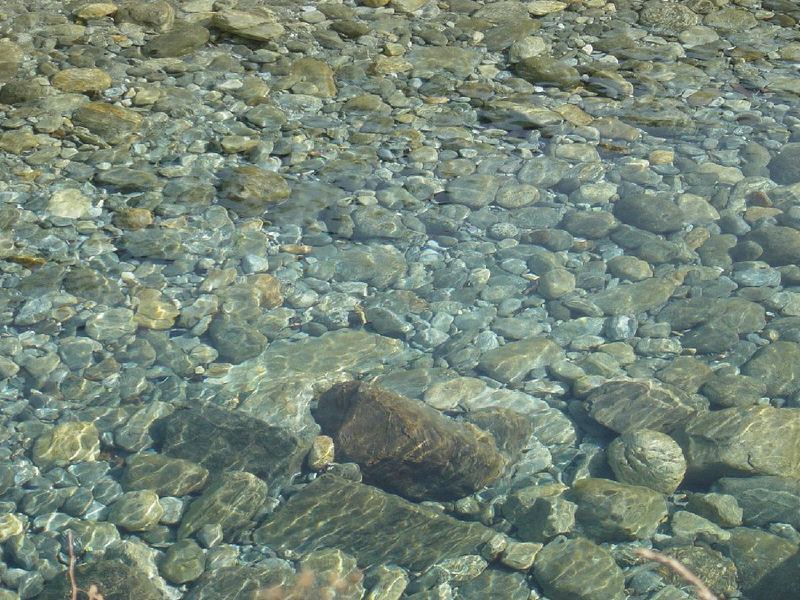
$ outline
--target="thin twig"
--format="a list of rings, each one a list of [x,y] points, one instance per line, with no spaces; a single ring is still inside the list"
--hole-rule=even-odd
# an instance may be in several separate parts
[[[73,600],[77,600],[78,592],[74,569],[75,569],[75,558],[73,546],[73,540],[72,531],[68,529],[67,534],[68,564],[68,574],[71,592],[70,599]]]
[[[657,562],[669,568],[685,581],[694,587],[698,600],[720,600],[696,575],[678,560],[674,558],[655,551],[642,548],[638,548],[634,552],[643,558]]]

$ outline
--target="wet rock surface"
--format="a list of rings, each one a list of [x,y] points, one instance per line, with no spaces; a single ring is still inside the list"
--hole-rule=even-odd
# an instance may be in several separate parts
[[[416,569],[450,557],[474,553],[494,532],[478,523],[464,523],[431,509],[407,501],[369,486],[346,480],[333,475],[323,475],[290,500],[283,509],[285,514],[274,513],[254,534],[257,541],[302,552],[314,549],[324,539],[336,539],[336,546],[357,557],[362,565],[392,562],[411,569]],[[401,538],[384,535],[387,527],[404,529],[426,543],[417,545]],[[311,515],[306,519],[297,519],[304,515]]]
[[[332,437],[336,448],[336,459],[341,462],[354,462],[360,465],[366,481],[384,489],[412,499],[432,498],[437,499],[460,498],[480,489],[500,477],[506,463],[498,450],[493,436],[469,423],[460,423],[448,419],[435,410],[377,386],[356,382],[348,382],[335,386],[320,396],[314,416],[324,433]]]
[[[788,0],[638,1],[351,0],[301,3],[242,0],[70,2],[8,0],[0,8],[0,466],[0,597],[69,597],[67,535],[72,533],[78,586],[109,598],[402,597],[684,598],[688,590],[667,570],[632,559],[636,546],[655,547],[685,562],[720,595],[758,599],[797,595],[797,510],[800,311],[798,7]],[[382,390],[340,403],[318,403],[336,384]],[[312,411],[338,423],[337,406],[355,409],[325,437]]]

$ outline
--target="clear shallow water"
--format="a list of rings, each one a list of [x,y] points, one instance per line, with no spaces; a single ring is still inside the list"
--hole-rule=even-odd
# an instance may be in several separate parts
[[[796,586],[800,460],[800,302],[798,292],[800,157],[797,5],[792,2],[393,2],[354,4],[151,2],[140,6],[8,4],[0,22],[2,310],[3,443],[0,468],[3,556],[0,580],[9,597],[67,597],[68,531],[73,532],[81,588],[95,582],[105,597],[325,597],[371,597],[554,598],[682,598],[689,588],[635,556],[636,547],[655,548],[684,562],[721,597],[771,598]]]

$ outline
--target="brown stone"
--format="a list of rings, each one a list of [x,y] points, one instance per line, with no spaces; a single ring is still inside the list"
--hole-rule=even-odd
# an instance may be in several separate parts
[[[352,381],[335,385],[320,397],[314,415],[323,432],[335,440],[337,461],[351,461],[360,464],[366,481],[384,489],[414,499],[456,499],[474,492],[500,477],[505,464],[492,435],[471,424],[452,420],[434,409],[373,384]]]
[[[68,68],[54,75],[52,81],[53,86],[65,92],[83,93],[88,92],[98,92],[106,89],[111,86],[112,82],[110,75],[101,69],[95,68]]]

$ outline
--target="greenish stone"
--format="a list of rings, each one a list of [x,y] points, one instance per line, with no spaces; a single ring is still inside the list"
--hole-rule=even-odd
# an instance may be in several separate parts
[[[132,457],[127,463],[121,482],[124,487],[129,490],[153,490],[160,496],[173,496],[180,497],[202,489],[205,485],[208,477],[208,470],[202,466],[188,460],[170,457],[159,454],[146,454]]]
[[[226,565],[206,571],[201,577],[192,584],[190,596],[191,600],[238,600],[256,598],[267,590],[273,590],[278,597],[282,599],[284,593],[292,589],[297,580],[293,567],[288,561],[276,561],[271,564],[254,566]]]
[[[738,511],[739,519],[733,525],[740,525],[743,521],[746,525],[763,527],[775,522],[786,523],[800,529],[800,480],[792,477],[777,476],[757,476],[744,478],[724,477],[717,481],[712,489],[729,498]]]
[[[99,172],[94,179],[100,184],[110,186],[115,188],[121,192],[130,192],[151,190],[157,187],[159,182],[158,177],[153,173],[149,171],[140,169],[133,169],[123,167],[119,167]]]
[[[766,393],[766,384],[758,378],[739,374],[713,374],[700,388],[701,393],[709,399],[712,405],[722,408],[727,408],[739,406],[750,406],[756,404]]]
[[[546,545],[537,555],[533,570],[533,577],[548,597],[557,600],[623,600],[626,596],[624,589],[624,577],[609,551],[584,538],[569,539],[560,537]]]
[[[608,463],[619,482],[647,487],[665,494],[672,494],[682,481],[686,470],[686,462],[680,447],[672,438],[661,432],[645,429],[628,431],[614,440],[607,448]]]
[[[139,490],[126,493],[112,505],[109,513],[108,520],[118,526],[129,531],[145,531],[155,526],[164,514],[164,508],[159,502],[158,494],[151,490]]]
[[[459,592],[466,598],[502,598],[506,600],[527,600],[530,596],[530,589],[525,576],[521,573],[511,572],[505,569],[490,567],[473,579],[465,582],[458,586]],[[531,546],[530,544],[517,544],[522,547]],[[531,559],[529,555],[526,560]],[[526,550],[521,550],[522,554]]]
[[[696,415],[689,423],[675,432],[676,439],[683,449],[688,464],[687,477],[694,480],[711,481],[723,476],[768,475],[777,475],[800,478],[800,409],[764,406],[730,408]]]
[[[279,487],[298,471],[310,445],[310,440],[301,440],[285,427],[275,426],[240,411],[230,411],[211,404],[206,404],[198,407],[176,411],[155,423],[152,429],[153,437],[160,445],[163,454],[195,463],[210,471],[213,478],[226,471],[242,469],[257,475],[274,487]]]
[[[116,23],[128,22],[140,25],[150,30],[161,31],[167,31],[172,28],[175,17],[175,10],[170,3],[165,0],[156,0],[147,2],[127,2],[121,5],[117,11],[115,17]]]
[[[557,268],[546,272],[540,278],[538,282],[538,290],[541,295],[547,299],[552,300],[574,291],[576,283],[575,275],[566,269]]]
[[[181,24],[171,31],[150,38],[143,48],[144,55],[154,58],[168,58],[179,57],[191,54],[205,46],[211,36],[209,30],[198,24]]]
[[[792,265],[800,263],[800,231],[792,227],[773,225],[762,225],[745,235],[743,239],[757,243],[764,252],[759,259],[766,262],[771,266],[777,266]],[[784,164],[782,160],[773,159],[769,168],[782,175],[773,175],[773,177],[786,177],[786,173],[792,174],[792,167]],[[800,180],[800,174],[793,179],[785,183],[790,184]],[[787,162],[795,156],[787,152]],[[790,145],[797,146],[798,153],[800,153],[800,143]]]
[[[120,560],[109,560],[101,558],[80,564],[75,568],[75,580],[87,588],[92,584],[96,586],[98,592],[105,598],[112,598],[116,600],[165,600],[166,596],[150,578],[137,567]],[[52,579],[43,592],[37,597],[43,600],[62,600],[70,596],[70,580],[65,576]]]
[[[650,0],[645,4],[640,13],[639,22],[642,26],[649,28],[656,33],[669,33],[674,34],[699,24],[700,20],[699,16],[687,6],[681,4],[661,2],[657,0]]]
[[[764,531],[743,527],[732,529],[728,549],[729,555],[736,566],[740,588],[751,600],[772,600],[776,598],[789,598],[800,595],[800,554],[796,543]]]
[[[543,496],[536,499],[528,510],[514,510],[511,522],[516,525],[516,537],[524,541],[541,542],[546,542],[559,535],[570,533],[574,529],[577,505],[561,496]]]
[[[657,431],[669,431],[688,421],[701,407],[696,404],[693,398],[678,388],[652,380],[623,380],[604,383],[591,391],[585,401],[589,414],[602,425],[619,433],[644,429],[651,429]]]
[[[251,11],[226,9],[215,12],[212,21],[213,26],[223,31],[245,38],[261,42],[265,42],[281,36],[286,30],[281,24],[277,15],[267,7],[260,7]]]
[[[509,343],[484,353],[477,368],[487,375],[503,383],[512,383],[522,381],[530,371],[549,365],[561,357],[562,352],[558,345],[546,338],[533,337]]]
[[[460,79],[466,79],[480,65],[481,57],[479,52],[475,50],[453,46],[421,46],[415,45],[407,55],[407,59],[413,64],[413,73],[414,77],[428,78],[445,71]]]
[[[205,556],[201,547],[194,540],[180,540],[169,547],[160,566],[160,573],[165,579],[174,585],[179,585],[196,580],[203,574],[205,567]]]
[[[120,541],[120,533],[116,526],[109,522],[103,522],[74,519],[69,522],[69,527],[74,533],[76,542],[84,551],[91,552],[102,553],[114,544]]]
[[[187,538],[205,525],[216,523],[221,526],[226,540],[233,540],[251,524],[251,520],[261,509],[267,498],[267,484],[256,476],[243,471],[230,471],[221,474],[211,485],[205,489],[201,496],[192,502],[181,521],[177,534],[179,539]]]
[[[727,493],[710,492],[712,493],[693,493],[688,496],[687,509],[723,527],[736,527],[741,525],[743,521],[743,510],[735,496]],[[716,483],[714,489],[719,489],[725,478]]]
[[[288,502],[267,518],[263,526],[255,531],[255,542],[267,544],[276,549],[305,553],[321,547],[336,547],[354,556],[362,567],[390,563],[416,571],[421,571],[439,561],[475,553],[479,547],[494,534],[491,530],[477,523],[459,521],[440,512],[366,485],[346,480],[326,473],[289,498]],[[397,535],[385,536],[387,530],[396,531]],[[398,530],[397,523],[402,523],[403,527]]]
[[[689,511],[679,510],[672,515],[670,522],[672,533],[675,538],[686,540],[702,539],[707,542],[721,543],[727,541],[730,537],[730,533],[726,530],[711,521]]]
[[[590,478],[577,481],[567,496],[579,506],[576,513],[577,520],[587,534],[600,541],[620,541],[650,538],[655,532],[660,523],[667,518],[667,505],[664,495],[648,488],[624,484],[600,478]]]
[[[288,198],[290,194],[290,188],[287,182],[280,174],[250,165],[238,167],[225,175],[221,190],[226,198],[220,203],[241,216],[257,216],[261,214],[271,206]]]
[[[520,77],[535,85],[550,85],[565,89],[570,89],[580,84],[580,73],[574,68],[561,61],[545,56],[533,56],[521,60],[513,66],[514,72]]]
[[[743,374],[763,382],[766,386],[767,394],[772,397],[787,397],[800,390],[800,344],[789,341],[775,341],[759,349],[741,368]]]
[[[737,588],[737,569],[733,561],[718,551],[710,548],[697,546],[686,546],[670,549],[666,554],[675,558],[693,573],[717,596],[725,598],[736,592]],[[661,566],[658,570],[664,577],[666,581],[674,585],[684,585],[684,580],[672,570],[665,566]]]
[[[89,462],[97,460],[100,452],[100,443],[98,430],[93,423],[74,421],[57,425],[47,431],[38,438],[34,444],[32,454],[33,461],[40,466],[66,466],[70,464],[81,462]]]
[[[377,598],[389,600],[400,600],[409,582],[409,576],[405,570],[395,565],[380,565],[371,570],[369,575],[370,587],[370,593]]]
[[[500,180],[498,177],[491,175],[463,175],[448,183],[446,190],[451,202],[464,205],[473,209],[478,209],[492,203],[499,188]]]

